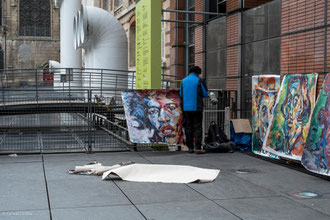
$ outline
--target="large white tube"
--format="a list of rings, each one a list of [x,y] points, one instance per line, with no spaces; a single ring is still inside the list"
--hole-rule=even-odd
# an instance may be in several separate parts
[[[74,43],[78,48],[83,48],[85,51],[85,68],[121,70],[127,71],[128,67],[128,62],[127,39],[125,31],[119,21],[110,13],[102,9],[94,7],[87,7],[82,5],[80,10],[75,17],[76,24],[74,21],[73,25],[75,30]],[[127,78],[123,81],[123,72],[111,72],[113,79],[108,78],[107,82],[116,80],[115,74],[122,79],[117,82],[102,85],[103,88],[127,88]],[[101,81],[99,76],[94,76],[91,83],[85,73],[85,77],[88,80],[83,80],[83,86],[99,87]]]
[[[72,77],[67,76],[67,70],[56,71],[54,75],[54,88],[71,87],[76,87],[80,88],[82,84],[82,75],[80,70],[82,66],[81,57],[81,49],[76,50],[73,44],[74,31],[72,28],[72,24],[74,20],[74,16],[81,7],[81,0],[59,0],[55,2],[55,6],[60,7],[60,66],[57,68],[70,68],[74,69]],[[61,81],[61,77],[66,76],[66,80],[65,82]]]
[[[60,41],[61,39],[60,48],[61,52],[60,56],[61,68],[81,68],[81,49],[76,50],[73,45],[73,41],[74,35],[72,26],[75,15],[81,6],[81,0],[65,0],[61,2],[60,15]]]

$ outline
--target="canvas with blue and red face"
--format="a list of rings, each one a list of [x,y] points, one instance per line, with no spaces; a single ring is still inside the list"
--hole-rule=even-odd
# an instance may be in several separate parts
[[[328,73],[324,80],[323,85],[313,111],[310,127],[307,138],[301,161],[304,167],[309,170],[316,173],[328,176],[330,176],[330,112],[330,74]]]
[[[182,119],[183,117],[181,105],[181,100],[178,90],[131,90],[121,92],[124,105],[125,113],[130,139],[133,143],[162,143],[177,144],[182,142]]]

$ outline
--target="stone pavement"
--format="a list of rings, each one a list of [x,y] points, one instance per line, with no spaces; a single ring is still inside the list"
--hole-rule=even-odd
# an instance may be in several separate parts
[[[159,152],[144,151],[140,152],[130,152],[83,154],[78,153],[69,154],[20,155],[16,157],[0,156],[0,219],[66,220],[129,219],[181,219],[300,219],[330,219],[330,181],[242,153],[211,154],[199,155],[182,152]],[[203,168],[217,168],[221,170],[217,179],[212,183],[174,184],[125,182],[117,178],[108,181],[102,181],[100,176],[69,175],[66,171],[76,165],[82,165],[96,160],[105,165],[112,165],[120,162],[131,161],[141,163],[191,165]],[[296,194],[303,191],[313,192],[320,195],[315,198],[301,198]]]

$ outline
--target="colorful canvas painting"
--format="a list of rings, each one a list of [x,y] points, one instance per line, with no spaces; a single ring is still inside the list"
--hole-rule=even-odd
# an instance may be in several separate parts
[[[280,75],[260,75],[258,76],[253,76],[252,79],[252,152],[256,154],[264,156],[279,159],[276,155],[270,153],[262,149],[263,144],[272,114],[273,109],[280,85]]]
[[[128,129],[131,142],[136,143],[165,143],[174,144],[181,143],[182,139],[182,120],[183,116],[181,106],[181,99],[178,90],[132,90],[128,91],[123,91],[122,96],[127,124]]]
[[[309,129],[311,115],[315,104],[315,94],[316,90],[317,74],[294,74],[290,75],[285,75],[278,95],[276,101],[271,122],[268,129],[263,145],[263,149],[278,156],[289,159],[300,160],[304,149],[307,137],[307,133]]]
[[[307,138],[301,161],[304,167],[310,171],[324,175],[330,176],[330,126],[330,74],[328,73],[325,78],[323,85],[318,98],[312,115],[310,127]]]

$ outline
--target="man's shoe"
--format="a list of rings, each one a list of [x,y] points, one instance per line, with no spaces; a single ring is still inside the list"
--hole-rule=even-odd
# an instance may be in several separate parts
[[[189,149],[188,153],[189,152],[190,153],[194,153],[194,150],[193,149]]]
[[[205,154],[206,152],[206,151],[202,149],[195,150],[195,153],[198,154]]]

